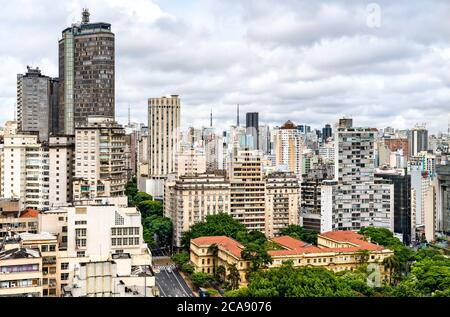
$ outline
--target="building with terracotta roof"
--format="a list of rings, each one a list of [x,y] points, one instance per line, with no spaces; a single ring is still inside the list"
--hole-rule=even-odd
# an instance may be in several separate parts
[[[295,267],[324,267],[336,272],[356,269],[364,260],[368,263],[381,263],[384,259],[393,255],[393,251],[365,240],[363,236],[351,231],[336,231],[319,234],[316,246],[303,241],[287,236],[276,237],[270,240],[279,247],[268,252],[273,261],[268,268],[278,267],[287,261],[291,261]],[[246,272],[251,263],[242,259],[241,252],[245,247],[235,240],[224,236],[213,236],[211,237],[202,237],[191,240],[190,259],[196,271],[214,274],[218,266],[225,266],[227,276],[232,265],[236,265],[241,277],[241,285],[246,285]],[[361,251],[367,251],[368,259],[362,258]],[[382,280],[386,275],[385,270],[381,266]],[[217,249],[210,247],[216,245]]]

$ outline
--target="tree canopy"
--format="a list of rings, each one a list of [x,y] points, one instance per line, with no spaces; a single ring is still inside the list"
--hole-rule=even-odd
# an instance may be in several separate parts
[[[316,244],[317,242],[317,238],[318,232],[312,231],[307,230],[300,226],[296,225],[289,225],[289,226],[285,228],[280,231],[280,235],[284,235],[299,239],[307,243]]]

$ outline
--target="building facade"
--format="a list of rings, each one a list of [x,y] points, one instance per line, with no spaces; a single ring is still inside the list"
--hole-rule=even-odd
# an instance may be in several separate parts
[[[111,30],[111,25],[107,23],[89,23],[89,11],[84,10],[82,22],[67,28],[62,32],[62,37],[59,41],[59,72],[60,88],[59,92],[60,122],[60,133],[73,136],[76,126],[86,123],[88,117],[94,115],[114,118],[115,114],[115,37]]]

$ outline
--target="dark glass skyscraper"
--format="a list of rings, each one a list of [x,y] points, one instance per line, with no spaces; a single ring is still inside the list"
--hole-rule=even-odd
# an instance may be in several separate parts
[[[328,138],[332,136],[332,129],[330,124],[326,124],[324,128],[322,130],[322,140],[325,142]]]
[[[87,122],[87,117],[93,115],[110,117],[115,118],[115,37],[111,30],[111,25],[103,22],[95,23],[89,23],[89,12],[84,9],[82,22],[65,29],[62,33],[62,38],[59,42],[59,68],[60,90],[59,98],[60,112],[60,133],[74,134],[74,127]]]
[[[246,134],[252,136],[253,144],[252,148],[255,149],[259,149],[259,142],[258,138],[259,134],[259,114],[256,112],[252,112],[250,113],[246,113]]]
[[[394,232],[403,234],[403,242],[408,245],[411,243],[412,239],[411,234],[416,234],[412,232],[411,203],[411,176],[405,173],[401,173],[398,171],[386,172],[380,171],[380,173],[375,174],[375,177],[379,177],[390,181],[394,186]]]

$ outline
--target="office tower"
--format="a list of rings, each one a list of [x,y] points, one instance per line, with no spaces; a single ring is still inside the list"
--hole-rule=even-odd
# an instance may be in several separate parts
[[[225,168],[224,153],[226,153],[227,149],[226,141],[222,135],[215,135],[205,143],[206,161],[206,170],[209,172],[213,172],[219,170],[224,170]]]
[[[252,137],[252,143],[250,147],[249,145],[249,149],[253,149],[258,150],[260,149],[259,140],[259,116],[258,112],[253,112],[249,113],[246,113],[246,134]]]
[[[380,169],[375,172],[375,177],[379,177],[391,181],[394,186],[394,232],[402,235],[404,244],[409,245],[412,241],[412,235],[415,235],[415,230],[413,223],[411,205],[411,176],[406,174],[405,169]]]
[[[248,230],[257,230],[265,233],[265,184],[262,171],[261,155],[259,151],[238,150],[236,155],[232,156],[232,161],[230,165],[229,176],[231,185],[230,204],[230,212],[232,217],[244,224]]]
[[[271,238],[279,235],[281,230],[291,225],[298,225],[299,215],[300,187],[296,175],[291,173],[275,172],[269,174],[265,179],[266,187],[265,194],[266,216],[265,232],[267,237]]]
[[[111,25],[103,22],[95,23],[89,23],[89,12],[84,9],[82,22],[67,28],[62,32],[62,37],[59,41],[59,73],[60,87],[59,96],[60,118],[61,123],[60,132],[69,135],[73,135],[76,126],[86,123],[88,117],[94,115],[115,118],[115,37],[111,30]]]
[[[326,124],[324,128],[322,130],[322,141],[325,142],[329,139],[327,138],[331,138],[332,134],[332,129],[330,124]]]
[[[335,133],[335,184],[328,184],[327,188],[322,187],[321,200],[322,216],[329,219],[322,219],[321,231],[342,230],[357,230],[369,226],[384,227],[393,231],[393,185],[379,179],[374,179],[374,140],[376,130],[371,128],[353,128],[350,119],[341,119],[338,129]],[[333,200],[324,203],[325,198]]]
[[[74,163],[75,141],[74,136],[66,136],[62,135],[60,136],[54,135],[49,137],[49,173],[50,177],[49,182],[49,207],[63,206],[73,201],[73,183]]]
[[[19,199],[21,209],[28,208],[43,210],[49,208],[49,156],[48,151],[39,141],[38,132],[19,132],[16,134],[5,135],[4,140],[3,155],[2,178],[2,193],[4,198],[12,198]]]
[[[148,107],[149,122],[148,126],[149,134],[149,185],[146,191],[154,196],[163,196],[164,180],[168,174],[176,172],[175,156],[178,148],[180,124],[180,100],[177,94],[169,97],[153,98],[148,99]]]
[[[124,156],[125,146],[124,138],[125,132],[122,126],[110,118],[98,117],[89,117],[87,122],[75,128],[75,172],[73,186],[73,200],[82,200],[91,199],[96,197],[123,196],[127,180],[125,168],[125,160]]]
[[[415,221],[417,227],[424,225],[424,220],[425,216],[424,211],[424,193],[430,182],[429,175],[427,172],[423,171],[421,165],[411,165],[410,168],[411,183],[411,187],[415,192],[415,213],[416,217]]]
[[[221,213],[230,213],[230,184],[223,176],[212,174],[200,174],[198,175],[190,175],[180,176],[178,179],[171,182],[167,181],[165,186],[164,205],[164,216],[173,220],[173,241],[175,246],[181,246],[181,241],[182,233],[189,230],[192,225],[199,222],[204,221],[206,216]]]
[[[271,134],[270,127],[267,125],[260,125],[259,128],[259,133],[258,137],[259,149],[265,154],[271,154]]]
[[[26,132],[39,132],[39,141],[47,141],[49,134],[57,132],[58,126],[56,125],[58,121],[58,109],[57,98],[58,80],[42,75],[40,70],[27,67],[27,74],[17,74],[17,112],[18,130]]]
[[[437,208],[436,217],[437,231],[443,233],[450,233],[450,165],[445,165],[437,166],[436,171],[437,176],[436,191],[436,210]]]
[[[303,140],[298,129],[295,124],[290,121],[288,121],[277,130],[276,137],[276,147],[275,152],[277,165],[285,165],[288,171],[294,173],[299,176],[301,175],[301,170],[302,166],[301,159],[302,161],[303,144]]]
[[[437,221],[436,212],[436,190],[437,186],[434,185],[438,182],[432,182],[434,183],[429,183],[423,194],[424,202],[424,235],[427,242],[435,241],[436,235]]]
[[[428,150],[428,130],[423,126],[416,125],[410,132],[409,137],[409,142],[410,150],[409,152],[411,156],[416,156],[419,152]]]

